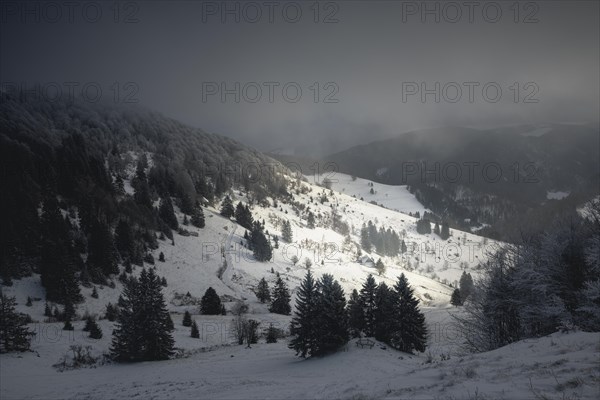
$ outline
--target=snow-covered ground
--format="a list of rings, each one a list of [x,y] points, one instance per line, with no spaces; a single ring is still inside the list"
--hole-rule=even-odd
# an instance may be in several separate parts
[[[173,360],[130,365],[100,364],[95,367],[59,372],[54,366],[73,344],[90,345],[93,356],[99,356],[108,352],[113,324],[106,320],[99,321],[105,337],[93,341],[82,331],[83,321],[76,321],[74,332],[61,331],[62,324],[43,322],[44,295],[37,276],[17,280],[3,292],[17,297],[18,310],[31,315],[35,322],[31,326],[37,333],[30,353],[0,355],[1,398],[308,398],[514,398],[530,398],[538,395],[588,397],[598,388],[598,335],[582,333],[557,335],[534,342],[519,343],[487,354],[460,356],[459,339],[449,314],[458,310],[448,305],[452,287],[464,270],[477,276],[477,266],[497,244],[475,235],[452,230],[450,239],[444,241],[434,234],[421,235],[416,232],[414,218],[394,210],[424,212],[423,208],[405,188],[374,184],[375,195],[370,195],[368,182],[339,174],[331,191],[310,183],[297,181],[294,204],[278,202],[277,207],[251,206],[254,218],[265,222],[266,231],[280,236],[282,219],[290,219],[294,238],[291,244],[281,242],[270,262],[258,263],[242,244],[245,229],[219,215],[217,207],[206,207],[206,228],[183,227],[199,236],[175,236],[175,243],[160,241],[154,257],[163,252],[166,260],[155,264],[158,276],[165,276],[169,284],[163,291],[176,327],[174,335],[179,356]],[[411,356],[389,349],[361,349],[350,343],[344,351],[324,358],[304,361],[295,358],[285,339],[276,344],[259,343],[250,349],[233,344],[232,316],[198,316],[198,306],[180,297],[188,293],[198,300],[209,286],[214,288],[230,310],[237,300],[249,305],[249,317],[261,322],[260,329],[265,329],[271,324],[286,330],[291,317],[269,314],[266,305],[257,301],[252,289],[263,276],[272,286],[278,272],[291,289],[292,297],[306,272],[304,258],[311,258],[313,274],[331,273],[339,281],[348,295],[353,288],[359,289],[369,273],[391,285],[401,273],[405,273],[421,303],[430,332],[427,354]],[[398,257],[382,257],[376,253],[366,254],[374,260],[382,258],[387,268],[380,277],[371,265],[357,262],[355,248],[341,235],[322,226],[334,208],[349,225],[351,242],[359,243],[361,225],[371,219],[377,226],[392,227],[405,241],[410,251]],[[99,299],[91,298],[92,288],[81,288],[86,300],[77,309],[78,314],[103,314],[107,302],[116,303],[123,286],[115,278],[115,287],[97,287]],[[182,313],[188,310],[200,327],[201,339],[189,338],[189,329],[181,326]],[[296,204],[305,204],[317,217],[317,228],[309,229],[306,224],[307,211],[298,209]],[[235,203],[248,200],[237,190],[231,194]],[[32,307],[24,306],[28,296],[35,298]],[[296,254],[300,260],[295,266],[290,260]],[[370,204],[371,199],[386,207]],[[319,201],[324,194],[328,201]]]
[[[406,185],[387,185],[356,177],[353,180],[352,176],[336,172],[327,177],[332,183],[332,188],[339,192],[362,199],[367,202],[374,202],[387,208],[407,214],[410,212],[414,213],[418,211],[422,215],[427,209],[407,190]],[[373,188],[373,194],[370,193]]]

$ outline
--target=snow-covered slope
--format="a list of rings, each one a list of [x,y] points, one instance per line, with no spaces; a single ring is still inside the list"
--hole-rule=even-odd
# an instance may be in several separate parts
[[[286,244],[281,241],[270,262],[256,262],[250,251],[243,246],[244,228],[218,214],[218,206],[205,208],[206,226],[202,229],[184,225],[192,236],[175,235],[174,245],[170,240],[160,241],[154,257],[164,252],[165,262],[155,262],[157,274],[166,277],[168,285],[163,291],[176,326],[176,347],[191,358],[134,365],[104,365],[92,370],[69,371],[60,374],[51,366],[75,344],[90,345],[93,355],[108,353],[113,323],[103,320],[99,321],[105,336],[99,340],[88,339],[81,321],[75,321],[75,332],[61,331],[61,324],[43,322],[44,294],[38,275],[15,281],[13,286],[3,289],[4,293],[16,296],[19,311],[30,314],[35,322],[32,327],[38,334],[33,343],[33,353],[1,356],[2,398],[32,397],[45,398],[65,397],[92,398],[141,396],[145,398],[182,397],[348,397],[370,392],[368,375],[377,382],[377,396],[386,387],[375,373],[386,373],[389,383],[392,376],[419,368],[424,358],[408,358],[394,351],[376,348],[367,353],[350,346],[347,351],[323,360],[299,362],[285,346],[285,341],[275,345],[259,345],[251,350],[229,346],[235,341],[230,316],[199,316],[197,302],[209,286],[215,288],[229,310],[240,299],[248,304],[251,317],[261,322],[261,330],[272,324],[286,330],[291,317],[269,314],[266,305],[257,301],[252,289],[263,276],[272,285],[279,273],[290,287],[292,298],[306,271],[303,260],[310,258],[314,275],[329,273],[339,280],[348,295],[352,289],[359,289],[369,273],[392,286],[401,272],[406,275],[422,303],[431,332],[429,347],[435,356],[456,351],[456,340],[448,341],[449,302],[452,287],[447,284],[456,282],[464,269],[477,274],[476,265],[485,258],[485,249],[494,244],[478,236],[451,230],[451,238],[444,242],[434,234],[420,236],[415,229],[415,218],[393,210],[422,211],[422,207],[404,188],[376,185],[378,203],[386,204],[386,208],[360,200],[361,190],[368,189],[367,182],[342,175],[331,191],[300,179],[289,178],[293,185],[294,202],[274,204],[272,198],[268,207],[253,205],[251,210],[255,220],[265,221],[266,232],[281,237],[281,223],[285,218],[291,222],[294,242]],[[362,264],[357,261],[356,244],[360,242],[360,227],[370,219],[375,225],[393,228],[406,241],[409,252],[397,257],[384,257],[375,253],[365,254],[375,261],[381,257],[387,268],[380,276],[371,263]],[[92,288],[81,288],[86,300],[76,308],[79,315],[89,314],[102,315],[108,302],[116,303],[123,286],[116,278],[114,287],[97,287],[99,298],[91,298]],[[351,228],[349,238],[326,228],[333,208]],[[201,340],[190,339],[188,328],[181,327],[181,314],[187,309],[200,326]],[[308,207],[316,216],[316,228],[309,229],[306,223]],[[244,193],[237,190],[230,194],[234,201],[248,202]],[[325,379],[325,371],[332,371],[343,365],[342,370]],[[290,389],[285,389],[285,376],[292,376]],[[28,385],[23,381],[36,376],[36,385]],[[28,296],[34,299],[32,307],[24,306]],[[291,260],[293,254],[301,260],[295,266]],[[390,390],[398,390],[402,386],[390,384]],[[325,391],[326,382],[337,382]],[[358,361],[366,355],[368,359],[361,365]],[[141,267],[134,267],[134,274],[140,273]],[[365,370],[371,372],[357,380]],[[184,215],[176,213],[182,223]]]

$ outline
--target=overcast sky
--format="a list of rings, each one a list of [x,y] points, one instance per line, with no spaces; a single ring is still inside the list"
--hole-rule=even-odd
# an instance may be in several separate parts
[[[118,87],[121,102],[128,96],[173,118],[214,133],[228,135],[261,150],[294,149],[315,156],[415,129],[452,125],[486,127],[511,124],[537,124],[549,122],[597,122],[599,107],[599,10],[597,1],[567,1],[519,2],[509,1],[464,3],[383,1],[293,2],[274,1],[242,2],[159,1],[125,2],[115,10],[113,1],[85,2],[89,6],[72,9],[59,0],[52,7],[41,2],[10,2],[2,2],[0,37],[0,79],[4,85],[19,82],[60,83],[67,93],[65,82],[98,83],[103,90],[103,98],[111,98]],[[230,90],[222,102],[221,83]],[[421,99],[422,86],[432,91]],[[224,6],[234,12],[221,15]],[[425,6],[434,13],[422,15]],[[439,102],[435,101],[437,81]]]

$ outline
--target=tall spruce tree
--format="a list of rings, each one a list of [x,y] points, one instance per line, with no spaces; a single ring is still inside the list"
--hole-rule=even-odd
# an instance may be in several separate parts
[[[236,205],[235,213],[235,217],[238,224],[247,229],[252,229],[253,223],[254,222],[252,214],[248,206],[244,206],[241,201]]]
[[[450,303],[455,306],[459,306],[463,304],[462,299],[460,289],[456,288],[452,293]]]
[[[262,226],[258,221],[253,224],[253,229],[251,233],[250,241],[253,252],[254,257],[258,262],[263,262],[271,260],[272,256],[272,250],[271,245],[264,234]]]
[[[88,244],[88,257],[87,261],[89,271],[99,271],[105,276],[118,273],[117,256],[112,234],[108,225],[100,220],[94,220],[92,223],[90,238]],[[92,272],[92,279],[96,275]]]
[[[318,295],[316,283],[309,269],[299,288],[296,299],[296,310],[292,319],[290,332],[293,337],[288,346],[295,351],[297,355],[304,358],[308,356],[310,357],[318,353],[318,338],[319,332],[317,328],[318,304]]]
[[[354,289],[351,294],[348,304],[348,311],[349,325],[350,335],[356,338],[361,336],[361,334],[364,329],[364,313],[362,305],[360,299],[358,291]]]
[[[308,214],[307,219],[307,227],[310,229],[314,229],[315,227],[315,217],[313,212],[311,210]]]
[[[288,220],[284,220],[282,223],[282,229],[281,233],[282,237],[282,240],[287,243],[291,243],[293,240],[293,235],[292,231],[291,224]]]
[[[377,287],[375,299],[376,303],[375,320],[375,329],[374,336],[377,340],[388,343],[390,338],[390,333],[392,330],[394,314],[394,298],[391,289],[383,282]]]
[[[204,295],[201,300],[200,309],[202,314],[207,315],[220,315],[222,312],[222,306],[221,301],[215,290],[210,286],[206,291]]]
[[[360,302],[363,309],[364,321],[364,332],[367,337],[372,337],[375,335],[376,321],[376,297],[377,285],[373,276],[369,274],[360,291]]]
[[[187,309],[184,313],[184,315],[182,321],[182,325],[188,327],[190,327],[192,324],[192,320],[191,315]]]
[[[256,289],[256,295],[258,299],[261,303],[265,303],[270,301],[271,300],[271,296],[269,287],[267,282],[264,277],[259,281],[259,282]]]
[[[228,218],[230,218],[234,216],[235,212],[231,198],[228,196],[226,196],[223,201],[221,206],[220,213],[223,217]]]
[[[14,351],[26,351],[30,349],[31,338],[36,334],[27,328],[26,319],[24,315],[17,313],[15,309],[16,301],[14,297],[9,297],[1,293],[0,298],[0,353],[4,353]]]
[[[172,230],[177,230],[179,226],[174,210],[171,198],[167,195],[161,199],[159,207],[159,216],[163,222],[165,222],[169,228],[174,229]]]
[[[343,290],[339,283],[329,274],[324,274],[317,284],[317,314],[314,318],[316,323],[316,332],[317,348],[316,355],[323,355],[335,351],[347,343],[349,339],[348,318],[345,295]]]
[[[291,311],[290,300],[290,295],[287,287],[285,283],[281,277],[278,277],[275,284],[272,294],[272,301],[270,306],[269,311],[273,313],[285,315],[290,315]]]
[[[125,282],[123,292],[119,299],[119,310],[116,327],[113,332],[111,352],[115,360],[124,362],[137,361],[162,360],[169,358],[173,353],[174,340],[171,333],[173,329],[173,323],[167,310],[161,289],[160,278],[151,270],[142,269],[139,279],[132,277]]]
[[[201,206],[197,205],[193,210],[191,218],[191,223],[196,227],[200,228],[204,228],[205,226],[205,218],[203,210]]]
[[[404,275],[402,273],[394,287],[394,314],[393,325],[390,334],[390,339],[389,344],[393,347],[401,351],[411,353],[416,350],[421,352],[425,351],[427,331],[425,323],[425,318],[418,306],[419,301],[414,295],[413,291]]]

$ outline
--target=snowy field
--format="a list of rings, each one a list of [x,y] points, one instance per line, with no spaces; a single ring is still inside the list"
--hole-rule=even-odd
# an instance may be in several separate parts
[[[282,219],[291,221],[294,239],[292,244],[279,243],[271,262],[257,263],[243,244],[244,229],[219,215],[218,206],[205,208],[206,226],[203,230],[188,225],[184,228],[199,236],[175,236],[175,243],[160,241],[154,257],[163,251],[166,262],[156,262],[156,273],[167,278],[168,286],[163,291],[176,328],[174,334],[177,357],[169,361],[119,365],[103,362],[103,354],[108,354],[113,323],[99,320],[104,336],[99,340],[88,339],[81,320],[74,322],[75,332],[61,331],[62,323],[43,323],[44,293],[37,276],[16,280],[13,286],[2,290],[8,295],[17,296],[18,310],[33,316],[31,327],[37,333],[29,353],[0,355],[0,399],[47,399],[62,398],[85,399],[123,398],[137,399],[259,398],[338,398],[359,399],[382,398],[440,399],[593,398],[598,388],[598,334],[558,334],[532,342],[521,342],[486,354],[461,356],[460,339],[452,325],[450,314],[459,310],[448,304],[455,283],[464,270],[477,276],[477,266],[497,244],[481,237],[451,229],[451,237],[444,242],[436,234],[421,235],[416,232],[414,218],[393,210],[424,211],[405,188],[374,184],[375,195],[367,195],[370,188],[365,181],[340,175],[333,192],[306,182],[297,183],[304,189],[294,194],[295,202],[305,204],[317,217],[317,228],[309,229],[306,224],[306,210],[299,211],[291,204],[278,203],[277,207],[250,207],[255,219],[264,220],[267,232],[280,235]],[[314,275],[329,273],[339,280],[348,297],[352,289],[359,289],[368,274],[392,286],[401,272],[406,275],[421,303],[429,329],[428,352],[412,356],[378,345],[372,349],[356,347],[353,341],[341,352],[321,359],[299,360],[287,346],[287,337],[274,344],[266,344],[263,339],[250,349],[235,344],[231,316],[199,316],[197,301],[210,285],[216,290],[229,311],[240,300],[249,306],[249,317],[262,323],[259,329],[264,330],[271,324],[287,331],[291,317],[272,314],[256,298],[253,289],[263,276],[272,287],[278,272],[290,288],[293,304],[297,287],[306,272],[304,258],[310,258]],[[360,226],[370,219],[378,226],[391,227],[405,240],[410,251],[396,257],[384,257],[374,253],[366,254],[375,261],[381,257],[387,268],[380,276],[372,265],[359,263],[354,249],[343,236],[321,226],[335,208],[349,225],[351,242],[360,243]],[[86,300],[76,309],[79,315],[102,315],[108,302],[115,304],[123,287],[116,278],[114,288],[97,286],[99,299],[91,298],[92,288],[81,288]],[[93,368],[60,371],[55,366],[74,344],[88,346],[97,361]],[[184,311],[190,311],[200,330],[200,339],[189,338],[189,329],[180,325]],[[231,193],[234,203],[248,200],[241,192]],[[34,299],[32,307],[24,306],[28,295]],[[300,260],[295,266],[290,259],[294,253]],[[387,207],[370,204],[372,199]],[[184,301],[188,291],[193,301]],[[325,194],[327,202],[318,201]],[[134,267],[134,275],[142,269]]]

